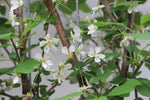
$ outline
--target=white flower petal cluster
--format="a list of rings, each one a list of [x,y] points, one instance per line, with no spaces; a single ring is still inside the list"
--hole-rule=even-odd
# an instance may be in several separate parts
[[[101,48],[99,47],[95,47],[95,50],[94,48],[90,48],[90,52],[88,54],[89,57],[94,57],[95,59],[94,58],[95,62],[100,62],[102,58],[103,60],[105,57],[105,55],[104,54],[100,54]]]
[[[19,82],[19,74],[15,72],[13,73],[12,74],[14,78],[13,79],[13,84],[15,84]]]
[[[137,9],[138,4],[136,3],[134,3],[134,4],[128,7],[128,13],[130,14],[134,11],[135,12],[139,11]]]
[[[37,59],[41,61],[42,65],[42,67],[46,70],[50,70],[50,66],[54,65],[53,64],[49,59],[50,56],[48,54],[44,54],[43,58],[42,55],[43,54],[37,53],[35,56]]]
[[[78,48],[77,50],[76,48],[76,54],[80,55],[79,56],[79,57],[84,58],[86,56],[86,52],[84,50],[84,45],[81,43]]]
[[[45,45],[46,45],[44,49],[44,52],[48,53],[51,48],[51,47],[56,50],[58,49],[54,46],[57,44],[58,44],[59,40],[60,39],[54,38],[50,38],[50,34],[48,34],[45,36],[45,40],[41,41],[40,43],[40,47],[44,46]]]
[[[122,47],[125,46],[129,46],[130,42],[130,40],[134,40],[134,38],[129,36],[126,36],[120,43],[121,48]]]
[[[10,12],[12,12],[19,7],[23,5],[23,0],[11,0],[10,3],[11,5]]]
[[[80,90],[81,91],[87,93],[94,93],[94,90],[91,89],[91,86],[84,86],[86,85],[83,86],[79,88]]]
[[[65,78],[64,78],[67,70],[71,68],[72,66],[72,65],[68,63],[68,64],[63,63],[65,62],[60,62],[58,65],[56,70],[54,74],[54,79],[58,79],[58,83],[60,84],[61,82],[65,80]]]
[[[97,29],[97,26],[92,24],[88,26],[89,31],[88,32],[87,34],[91,34],[91,35],[95,33]]]
[[[92,18],[94,16],[95,12],[99,10],[100,9],[104,8],[106,6],[102,5],[98,5],[92,8]]]
[[[80,42],[82,42],[82,38],[80,32],[81,34],[80,28],[79,27],[75,25],[73,29],[74,33],[74,35],[72,31],[70,32],[71,34],[72,39],[73,37],[73,43]]]
[[[12,22],[12,26],[19,25],[19,22],[15,22],[15,17],[16,17],[13,12],[14,10],[23,5],[23,1],[21,0],[11,0],[10,2],[11,6],[9,14],[9,18]]]
[[[66,47],[62,47],[61,52],[62,50],[62,53],[66,54],[68,58],[71,58],[72,57],[72,53],[75,52],[75,46],[74,45],[70,45],[69,49]]]

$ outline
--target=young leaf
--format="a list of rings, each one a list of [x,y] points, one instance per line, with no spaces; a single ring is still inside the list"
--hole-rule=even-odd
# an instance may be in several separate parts
[[[140,21],[141,26],[142,25],[146,23],[148,21],[150,21],[150,14],[148,14],[143,17],[142,18]]]
[[[113,88],[112,91],[107,95],[110,96],[116,96],[129,93],[134,90],[135,86],[140,85],[142,84],[137,80],[135,79],[130,79],[126,81],[123,85]]]
[[[14,71],[15,67],[11,67],[13,68],[1,68],[0,71],[0,75],[6,74],[10,74]]]
[[[150,40],[150,34],[146,33],[139,33],[137,34],[128,34],[128,36],[135,37],[133,38],[144,40]]]
[[[72,93],[63,97],[53,99],[56,100],[67,100],[71,98],[79,96],[86,93],[81,92],[75,92],[73,93]]]
[[[33,59],[28,59],[30,60],[27,60],[17,65],[16,66],[16,72],[23,73],[30,73],[34,71],[34,67],[39,66],[40,65],[40,61],[39,63],[38,61]]]

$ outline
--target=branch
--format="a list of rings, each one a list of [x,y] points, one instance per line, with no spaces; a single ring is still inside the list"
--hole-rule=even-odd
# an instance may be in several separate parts
[[[115,17],[110,11],[109,8],[110,10],[110,6],[108,1],[106,0],[100,0],[105,6],[107,12],[112,22],[116,22],[117,21]]]
[[[1,95],[11,98],[13,100],[20,100],[20,99],[13,96],[4,92],[0,92],[0,96]]]
[[[121,73],[122,75],[127,76],[128,68],[130,67],[124,64],[126,61],[129,61],[129,58],[127,58],[126,56],[129,56],[129,53],[126,48],[124,48],[124,55],[126,55],[126,56],[123,56],[122,69],[121,69]],[[135,12],[132,12],[131,14],[129,14],[129,23],[128,23],[128,27],[132,30],[133,27],[133,24],[134,24],[134,17],[135,17]],[[130,33],[130,30],[127,30],[127,33]],[[131,42],[131,41],[130,41]],[[131,44],[131,43],[130,43]],[[133,53],[132,54],[133,54]]]
[[[50,0],[44,0],[46,6],[50,14],[52,14],[52,16],[58,17],[58,19],[55,23],[55,26],[61,41],[63,46],[66,46],[68,49],[70,47],[70,43],[68,39],[67,40],[67,35],[66,34],[62,23],[59,15],[56,9],[50,6],[54,6],[53,2]],[[87,84],[84,77],[77,76],[77,79],[80,87],[84,85],[88,85]],[[71,63],[74,68],[75,61],[76,63],[78,61],[76,56],[74,52],[73,55],[73,60],[70,60]],[[82,83],[82,78],[83,80],[84,83]]]
[[[143,60],[137,67],[133,74],[132,74],[131,78],[135,78],[136,75],[139,70],[143,64]]]

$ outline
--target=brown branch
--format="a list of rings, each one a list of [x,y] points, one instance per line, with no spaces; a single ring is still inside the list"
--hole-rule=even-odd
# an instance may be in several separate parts
[[[5,0],[9,8],[11,7],[11,5],[9,1],[7,0]]]
[[[110,11],[109,8],[110,10],[110,6],[108,1],[106,0],[100,0],[105,6],[107,12],[112,22],[116,22],[117,21],[115,17]]]
[[[129,61],[129,58],[127,57],[126,56],[129,56],[129,53],[125,47],[124,49],[124,55],[127,55],[122,57],[124,58],[123,59],[121,73],[122,75],[127,76],[127,74],[129,66],[124,64],[126,61]],[[131,30],[133,27],[134,22],[135,12],[131,12],[133,13],[129,14],[129,21],[128,26]],[[130,30],[127,30],[127,33],[130,33]],[[130,43],[131,45],[131,40]],[[132,52],[132,54],[133,54],[133,53]]]
[[[135,78],[136,75],[139,70],[143,64],[143,60],[137,67],[135,71],[133,73],[131,77],[131,78]]]
[[[58,19],[55,23],[55,26],[59,36],[61,40],[62,45],[67,47],[68,49],[70,45],[69,39],[68,41],[67,36],[66,34],[62,23],[59,15],[56,9],[50,6],[54,6],[53,2],[50,0],[44,0],[46,6],[50,14],[52,14],[52,16],[58,17]],[[77,79],[80,87],[84,85],[88,85],[87,84],[84,77],[77,76]],[[78,61],[76,56],[74,52],[73,55],[73,59],[71,60],[70,61],[73,67],[74,67],[75,62],[77,62]],[[84,82],[83,84],[82,82],[82,78]]]
[[[19,17],[21,19],[19,23],[20,23],[19,28],[19,39],[27,38],[26,37],[31,33],[29,32],[24,36],[21,38],[22,34],[24,30],[24,25],[22,24],[23,20],[22,17],[23,19],[23,9],[24,8],[20,7],[16,10],[17,12],[16,13],[17,17]],[[30,90],[30,86],[29,82],[30,84],[29,79],[27,74],[21,74],[21,78],[22,88],[22,92],[23,94],[27,94]],[[21,45],[20,52],[20,57],[24,57],[23,51],[27,48],[26,47],[27,39],[23,40]]]

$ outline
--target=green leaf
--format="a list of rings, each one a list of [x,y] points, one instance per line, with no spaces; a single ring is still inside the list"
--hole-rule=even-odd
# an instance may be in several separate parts
[[[45,85],[40,85],[40,93],[43,97],[47,95],[46,87],[48,86]]]
[[[104,54],[106,59],[112,56],[121,56],[123,54],[119,53],[110,53],[104,52],[106,53],[102,53]]]
[[[5,15],[6,11],[6,7],[5,6],[1,6],[0,4],[0,13],[3,15]]]
[[[121,5],[125,6],[129,6],[139,2],[140,1],[127,1],[129,2],[123,1],[125,2],[121,2],[116,6],[123,6]]]
[[[40,23],[38,22],[40,21],[36,20],[30,24],[28,25],[30,26],[27,26],[22,34],[22,37],[29,31]]]
[[[74,0],[68,0],[67,4],[63,4],[63,3],[62,1],[60,5],[59,3],[59,10],[63,12],[65,14],[69,14],[69,15],[73,13],[76,9],[76,4],[75,6],[76,1]]]
[[[79,9],[83,11],[84,12],[90,12],[90,9],[86,3],[86,0],[79,0]]]
[[[120,84],[126,81],[126,77],[124,75],[120,75],[116,77],[111,81],[111,83],[116,84]]]
[[[9,56],[10,60],[15,61],[15,63],[18,59],[17,60],[17,56],[16,52],[11,52]]]
[[[34,44],[32,45],[21,53],[25,54],[31,50],[39,46],[38,44]]]
[[[135,86],[140,85],[142,84],[137,80],[135,79],[130,79],[126,81],[123,85],[119,86],[116,87],[112,89],[112,90],[109,94],[108,96],[115,96],[129,93],[134,90]]]
[[[145,96],[150,97],[150,80],[142,78],[137,79],[143,84],[141,85],[136,86],[136,90],[142,95]]]
[[[6,74],[10,74],[14,71],[15,67],[11,67],[13,68],[1,68],[0,71],[0,75]]]
[[[144,56],[142,57],[149,56],[150,56],[150,52],[145,50],[141,50],[140,53],[140,55]]]
[[[107,80],[107,78],[113,73],[110,71],[105,71],[104,73],[97,76],[92,79],[91,83],[95,83],[100,80],[104,80],[103,81]]]
[[[36,60],[32,59],[28,59],[30,60],[27,60],[17,65],[16,66],[16,72],[23,73],[30,73],[34,71],[34,67],[41,65],[40,64],[40,62]]]
[[[146,14],[148,15],[143,16],[140,21],[141,26],[142,25],[146,23],[148,21],[150,21],[150,14]]]
[[[72,93],[63,97],[53,99],[56,100],[67,100],[71,98],[79,96],[86,93],[81,92],[75,92],[73,93]]]
[[[107,97],[103,96],[101,96],[101,97],[93,99],[85,99],[88,100],[108,100]]]
[[[133,38],[144,40],[150,40],[150,34],[148,33],[139,33],[137,34],[128,34],[128,36],[135,37]]]

